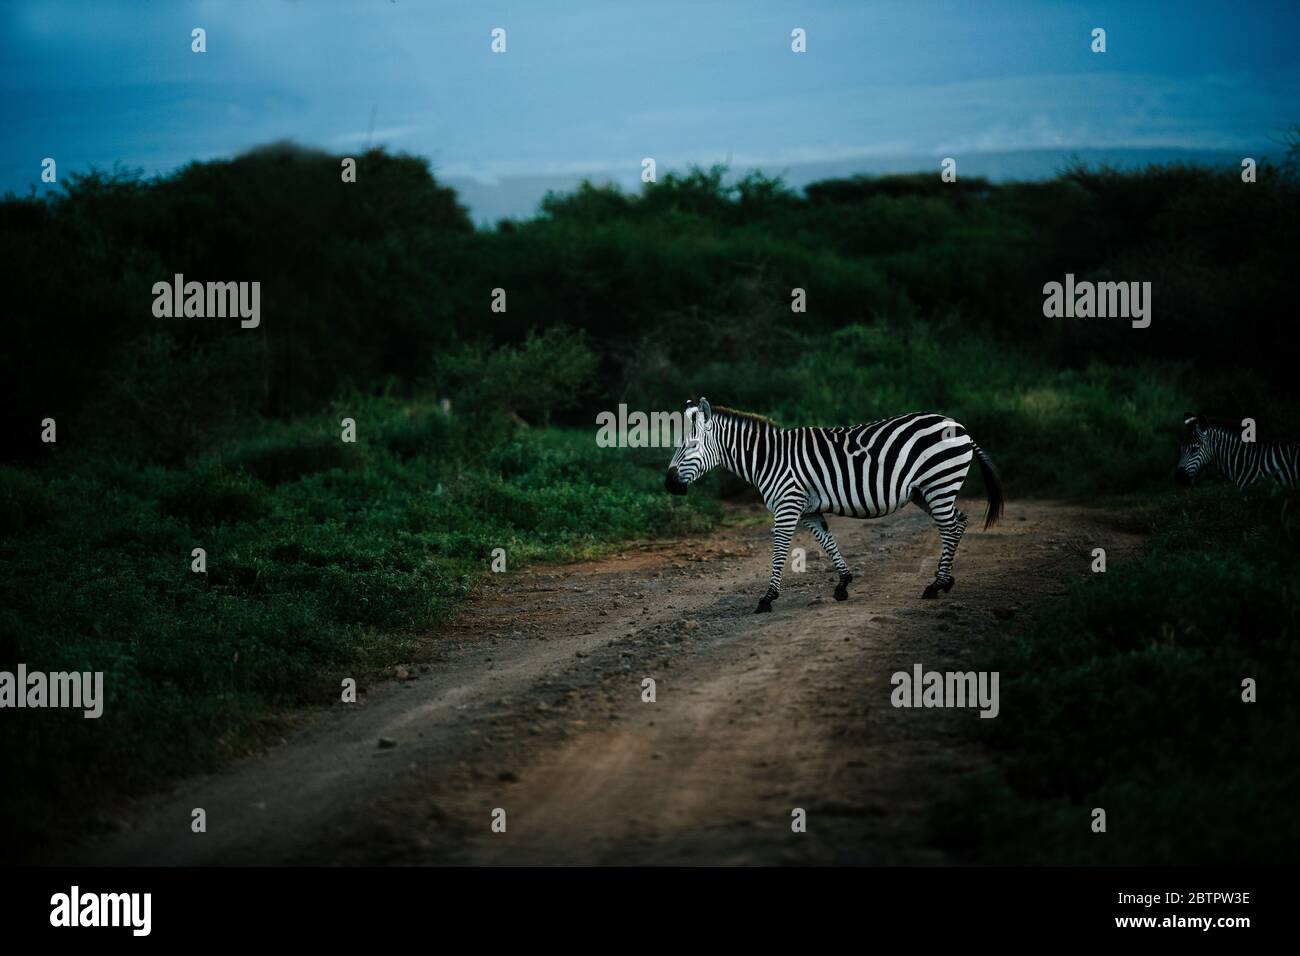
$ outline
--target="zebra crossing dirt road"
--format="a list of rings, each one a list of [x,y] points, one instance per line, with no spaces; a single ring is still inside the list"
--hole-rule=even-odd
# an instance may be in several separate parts
[[[1087,575],[1093,546],[1105,546],[1110,562],[1141,547],[1142,537],[1106,512],[1046,501],[1012,503],[1002,526],[968,534],[955,569],[956,589],[934,601],[919,600],[933,574],[938,542],[932,522],[915,508],[878,521],[831,520],[855,575],[848,602],[831,599],[838,576],[807,533],[795,539],[807,552],[807,572],[790,574],[772,614],[752,613],[768,579],[769,539],[764,512],[737,508],[728,527],[706,536],[633,545],[611,558],[496,575],[453,625],[417,643],[408,662],[368,686],[359,703],[298,715],[285,744],[120,811],[118,832],[67,852],[65,862],[160,864],[256,863],[685,864],[832,863],[938,864],[952,861],[930,839],[927,814],[943,787],[986,760],[980,741],[987,728],[974,709],[899,710],[890,705],[891,675],[920,663],[927,669],[962,669],[971,652],[1001,630],[1020,626],[1029,605],[1064,590],[1066,577]],[[194,807],[207,811],[208,833],[190,832]],[[792,833],[791,812],[806,811],[807,833]],[[505,810],[506,832],[491,830],[494,810]],[[655,702],[643,702],[644,679],[655,680]]]

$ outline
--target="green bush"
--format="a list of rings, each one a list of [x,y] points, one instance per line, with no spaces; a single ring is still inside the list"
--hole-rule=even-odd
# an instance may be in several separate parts
[[[169,483],[159,497],[160,510],[165,514],[180,518],[196,528],[255,521],[267,513],[269,508],[264,486],[254,478],[238,472],[232,472],[219,465],[204,465]]]
[[[344,468],[357,463],[361,456],[354,445],[342,442],[341,427],[335,432],[282,429],[239,442],[221,451],[221,461],[227,468],[240,469],[256,480],[274,486],[335,468]]]
[[[51,519],[57,512],[57,504],[45,485],[35,476],[23,470],[7,466],[0,466],[0,536],[16,535],[23,531],[36,529]]]

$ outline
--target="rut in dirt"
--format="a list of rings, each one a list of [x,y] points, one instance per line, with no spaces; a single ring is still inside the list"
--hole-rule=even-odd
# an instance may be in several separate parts
[[[938,537],[928,517],[913,508],[880,521],[831,520],[855,577],[846,603],[831,599],[838,576],[806,532],[794,542],[807,550],[807,573],[790,573],[772,614],[752,613],[766,586],[770,558],[768,526],[751,520],[707,536],[631,547],[616,558],[498,575],[452,626],[430,637],[406,676],[371,688],[358,704],[316,712],[284,745],[125,810],[119,834],[71,852],[66,862],[157,864],[296,863],[647,864],[941,864],[955,862],[930,838],[930,806],[950,784],[986,761],[976,709],[894,709],[889,678],[897,671],[956,669],[997,632],[1018,626],[1028,606],[1063,590],[1066,578],[1087,574],[1091,549],[1101,544],[1113,558],[1142,547],[1142,540],[1101,512],[1050,501],[1012,506],[1002,526],[966,534],[956,559],[956,589],[934,601],[919,600],[938,560]],[[195,806],[207,811],[208,833],[194,835],[188,826]],[[796,809],[806,814],[806,832],[791,831]],[[643,701],[645,680],[654,680],[655,701]],[[504,811],[506,832],[491,830]]]

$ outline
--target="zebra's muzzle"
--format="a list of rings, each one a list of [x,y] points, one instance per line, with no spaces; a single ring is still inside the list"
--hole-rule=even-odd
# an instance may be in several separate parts
[[[1176,470],[1174,475],[1175,483],[1180,486],[1191,486],[1193,483],[1192,479],[1188,473],[1180,468]]]
[[[665,482],[665,486],[668,492],[675,495],[686,495],[688,488],[688,484],[679,478],[676,468],[670,468],[666,475]]]

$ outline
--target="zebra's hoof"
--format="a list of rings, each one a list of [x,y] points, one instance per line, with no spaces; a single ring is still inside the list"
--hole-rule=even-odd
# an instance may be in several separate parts
[[[922,599],[931,599],[935,598],[941,593],[946,593],[950,591],[955,583],[955,579],[950,579],[945,582],[940,582],[936,581],[927,586],[922,595]]]
[[[766,598],[761,599],[756,609],[755,613],[767,613],[772,611],[771,600]]]
[[[845,601],[848,597],[847,587],[840,585],[834,590],[833,595],[836,601]]]

